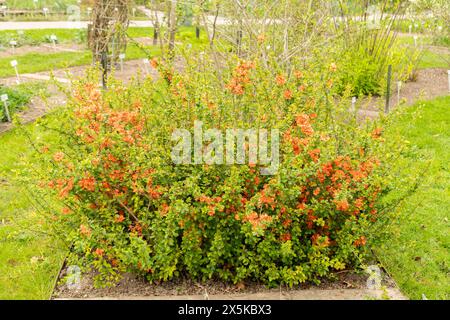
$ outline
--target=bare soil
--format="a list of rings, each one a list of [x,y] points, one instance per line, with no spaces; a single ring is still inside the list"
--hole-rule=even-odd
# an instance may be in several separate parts
[[[319,284],[308,283],[290,288],[286,286],[279,286],[275,288],[269,288],[261,283],[253,282],[244,282],[236,284],[228,283],[222,281],[210,280],[203,282],[198,282],[186,277],[180,278],[165,282],[160,282],[151,284],[142,277],[138,277],[131,274],[124,274],[122,279],[116,286],[108,288],[94,288],[94,273],[84,274],[81,278],[81,282],[78,289],[71,289],[65,284],[64,279],[68,270],[63,268],[57,286],[54,291],[52,299],[93,299],[104,298],[113,299],[126,297],[127,299],[140,298],[175,298],[179,297],[183,299],[191,297],[224,296],[225,297],[235,295],[249,295],[260,294],[275,298],[281,295],[287,295],[310,290],[322,291],[326,292],[328,290],[334,294],[339,290],[345,291],[352,290],[359,292],[366,290],[367,274],[359,274],[352,272],[344,272],[336,273],[333,280],[324,280]],[[394,281],[385,274],[383,274],[383,278],[382,285],[394,292],[397,297],[402,297],[395,285]]]
[[[0,58],[14,58],[15,56],[19,56],[31,53],[45,54],[49,54],[61,52],[80,52],[87,49],[84,44],[79,44],[71,43],[69,44],[57,44],[55,48],[52,44],[42,44],[38,46],[24,46],[18,47],[14,49],[10,47],[5,47],[7,48],[0,49]]]

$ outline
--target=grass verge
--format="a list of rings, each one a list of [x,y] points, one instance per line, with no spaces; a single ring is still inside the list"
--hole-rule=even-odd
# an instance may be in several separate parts
[[[31,147],[18,128],[7,133],[0,135],[0,299],[46,299],[50,298],[55,280],[64,257],[65,251],[61,244],[56,243],[46,232],[43,222],[33,202],[28,196],[27,190],[15,183],[15,174],[19,167],[20,160],[29,154]],[[34,138],[51,139],[50,135],[45,133],[38,125],[33,124],[26,127]]]
[[[389,230],[390,238],[380,247],[376,251],[384,266],[392,275],[404,294],[413,299],[422,299],[422,294],[429,299],[450,299],[450,176],[450,95],[430,101],[418,104],[405,110],[404,114],[395,120],[394,126],[388,131],[387,136],[400,134],[404,137],[414,146],[412,152],[402,159],[403,174],[417,176],[420,172],[419,167],[427,167],[426,175],[423,176],[422,185],[399,209],[397,213],[398,219],[391,225]]]

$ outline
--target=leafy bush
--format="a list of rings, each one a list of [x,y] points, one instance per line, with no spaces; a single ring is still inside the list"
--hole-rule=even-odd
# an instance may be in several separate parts
[[[197,279],[217,278],[229,281],[258,280],[268,284],[282,283],[292,285],[308,281],[318,281],[338,270],[360,266],[377,222],[386,218],[384,211],[398,199],[383,200],[383,196],[394,186],[395,172],[390,168],[397,141],[384,141],[378,122],[360,125],[344,105],[336,104],[334,83],[338,66],[332,64],[326,69],[298,69],[287,75],[274,65],[267,67],[256,58],[251,62],[231,60],[219,71],[212,67],[214,59],[205,55],[198,59],[191,59],[182,74],[154,58],[152,63],[160,72],[160,79],[154,83],[151,79],[125,87],[120,83],[110,79],[109,90],[102,93],[97,87],[98,79],[92,76],[73,86],[73,95],[66,108],[59,111],[55,133],[60,133],[60,143],[53,145],[35,144],[39,151],[33,168],[40,162],[40,192],[43,196],[48,190],[63,203],[63,208],[48,213],[56,234],[62,235],[71,246],[70,263],[78,263],[99,270],[100,285],[116,281],[122,271],[135,272],[146,276],[149,281],[166,280],[186,274]],[[250,128],[280,129],[280,167],[274,176],[260,174],[261,164],[233,165],[218,164],[177,165],[171,160],[172,132],[179,127],[191,131],[195,120],[203,120],[205,129]],[[28,170],[25,175],[28,183],[36,170]]]
[[[397,43],[397,34],[394,30],[402,23],[396,20],[401,14],[403,7],[401,1],[394,3],[394,13],[382,15],[389,1],[383,0],[378,6],[380,17],[372,19],[368,15],[364,15],[362,21],[351,15],[348,8],[342,7],[340,12],[344,21],[336,24],[336,32],[341,35],[341,42],[334,52],[334,59],[341,62],[340,77],[337,82],[341,93],[349,89],[354,96],[369,95],[382,95],[385,90],[388,66],[391,65],[393,69],[393,79],[406,80],[418,62],[419,56],[417,50],[406,49]],[[360,3],[360,11],[370,14],[373,9],[368,2]]]

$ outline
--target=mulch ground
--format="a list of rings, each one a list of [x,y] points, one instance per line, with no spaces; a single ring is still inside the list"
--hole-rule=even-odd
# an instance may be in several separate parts
[[[261,283],[253,282],[244,282],[236,284],[228,283],[222,281],[210,280],[203,282],[198,282],[186,277],[164,282],[159,282],[151,284],[142,277],[138,277],[131,274],[124,274],[122,279],[116,286],[108,288],[94,288],[94,273],[90,273],[82,275],[78,289],[71,289],[66,285],[64,280],[67,272],[66,267],[62,271],[57,285],[51,299],[97,299],[101,298],[118,299],[126,297],[127,299],[140,298],[155,298],[162,297],[166,298],[187,297],[199,297],[218,296],[226,297],[236,295],[245,296],[257,294],[270,297],[277,297],[281,295],[287,296],[308,290],[321,291],[325,292],[330,291],[335,295],[341,291],[344,296],[348,289],[351,292],[363,292],[367,287],[366,283],[368,278],[367,273],[343,272],[335,273],[332,280],[328,279],[324,280],[319,284],[307,283],[290,288],[286,286],[279,286],[275,288],[269,288]],[[382,285],[392,292],[396,292],[396,297],[402,297],[393,280],[383,273],[382,278],[383,278]],[[339,297],[330,297],[328,298],[339,299]]]

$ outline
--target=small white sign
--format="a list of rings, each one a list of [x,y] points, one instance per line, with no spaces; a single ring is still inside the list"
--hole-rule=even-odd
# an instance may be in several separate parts
[[[23,36],[24,35],[24,31],[22,30],[18,30],[17,32],[19,36]]]
[[[2,94],[0,97],[1,101],[4,102],[8,101],[9,98],[7,94]]]
[[[119,59],[122,60],[126,59],[125,58],[125,54],[123,53],[119,55]]]
[[[57,41],[57,36],[55,35],[51,35],[50,37],[51,41]]]
[[[12,67],[17,67],[18,64],[17,60],[12,60],[10,63]]]
[[[149,65],[150,63],[149,59],[145,58],[144,60],[143,58],[143,62],[145,65]]]
[[[17,41],[13,40],[11,40],[10,43],[11,46],[17,46]]]

